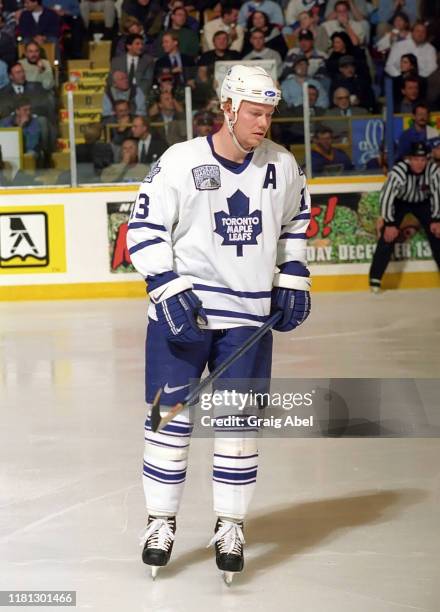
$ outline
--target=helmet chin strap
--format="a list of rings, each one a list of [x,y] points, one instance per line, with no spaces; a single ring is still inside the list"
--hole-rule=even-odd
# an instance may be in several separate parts
[[[236,122],[238,117],[238,112],[233,110],[234,114],[234,119],[230,119],[225,112],[224,114],[228,129],[234,144],[238,149],[241,153],[248,154],[254,151],[255,147],[249,149],[245,149],[239,142],[234,132],[233,128]]]

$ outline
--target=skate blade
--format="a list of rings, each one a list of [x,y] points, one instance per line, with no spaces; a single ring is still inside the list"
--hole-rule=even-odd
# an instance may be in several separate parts
[[[159,566],[150,566],[151,570],[151,576],[153,581],[155,580],[160,568]]]
[[[236,572],[224,571],[223,574],[223,579],[226,585],[229,586],[232,584],[233,579]]]

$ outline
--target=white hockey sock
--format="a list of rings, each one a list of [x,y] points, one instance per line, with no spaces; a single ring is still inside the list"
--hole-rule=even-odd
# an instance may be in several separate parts
[[[218,516],[238,520],[244,519],[248,509],[255,488],[258,465],[258,455],[257,442],[255,438],[238,439],[216,438],[214,445],[213,476],[213,491],[214,511]]]
[[[151,430],[150,421],[148,417],[145,424],[145,443],[143,469],[143,485],[148,513],[154,515],[175,515],[178,511],[185,483],[190,438],[193,426],[189,423],[188,414],[181,414],[165,426],[161,432],[155,434]]]

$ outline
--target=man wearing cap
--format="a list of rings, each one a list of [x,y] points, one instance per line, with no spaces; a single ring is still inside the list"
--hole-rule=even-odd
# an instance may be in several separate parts
[[[316,49],[314,43],[314,35],[309,29],[301,29],[298,35],[298,47],[290,49],[283,63],[281,80],[291,71],[291,70],[295,57],[305,57],[308,61],[308,75],[312,77],[317,76],[325,76],[325,61],[328,55]]]
[[[374,113],[377,109],[377,105],[373,91],[369,83],[365,82],[366,81],[357,75],[356,68],[356,62],[354,57],[349,55],[344,55],[338,61],[339,74],[333,82],[330,92],[332,98],[335,90],[340,87],[347,89],[350,93],[352,105],[363,107]]]
[[[440,168],[433,162],[428,160],[428,146],[423,142],[413,142],[411,147],[409,156],[403,161],[399,161],[391,170],[382,188],[380,197],[381,213],[384,222],[370,269],[369,278],[371,290],[375,293],[380,291],[382,278],[394,249],[394,245],[399,236],[399,227],[405,215],[409,212],[416,217],[425,231],[431,248],[433,257],[440,269]]]

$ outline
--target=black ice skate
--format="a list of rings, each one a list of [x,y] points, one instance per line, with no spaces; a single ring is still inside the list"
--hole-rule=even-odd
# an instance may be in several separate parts
[[[232,582],[235,573],[242,571],[244,566],[243,545],[245,542],[243,534],[243,522],[237,522],[223,518],[218,518],[215,528],[215,534],[208,546],[215,545],[216,553],[216,565],[223,573],[224,582],[229,586]]]
[[[171,554],[176,528],[176,521],[175,517],[158,516],[160,517],[149,515],[146,531],[141,539],[141,546],[143,546],[142,558],[143,562],[151,567],[151,574],[154,581],[160,567],[167,565]]]

